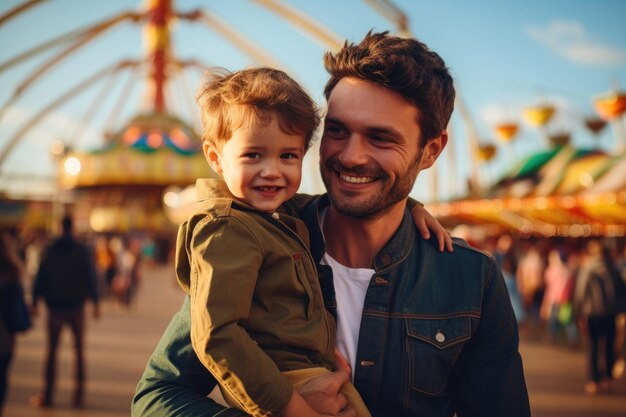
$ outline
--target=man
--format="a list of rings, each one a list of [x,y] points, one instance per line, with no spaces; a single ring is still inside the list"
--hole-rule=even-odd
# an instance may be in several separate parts
[[[44,384],[44,388],[41,394],[31,399],[31,404],[36,407],[49,407],[53,405],[53,398],[56,370],[57,349],[62,328],[67,324],[72,331],[76,356],[75,373],[75,387],[72,405],[79,407],[83,405],[84,397],[84,381],[85,377],[83,349],[84,341],[84,303],[89,297],[94,305],[94,317],[99,318],[99,309],[96,276],[91,251],[85,246],[76,241],[72,234],[72,219],[66,216],[62,221],[62,235],[49,246],[44,254],[34,282],[32,301],[32,311],[37,314],[37,305],[40,298],[45,300],[48,311],[47,335],[48,339]]]
[[[406,202],[418,173],[433,164],[447,144],[446,127],[453,109],[454,91],[452,80],[441,58],[418,41],[370,33],[359,45],[347,44],[337,53],[325,55],[325,65],[331,76],[325,90],[328,106],[320,152],[320,169],[329,194],[314,199],[302,208],[301,215],[311,232],[311,251],[316,261],[326,306],[337,318],[337,345],[352,367],[352,380],[373,416],[467,416],[530,416],[529,405],[518,344],[517,326],[502,276],[492,259],[457,240],[453,254],[439,252],[433,241],[418,240]],[[244,416],[236,410],[223,410],[204,397],[214,385],[206,371],[199,366],[188,341],[188,307],[183,306],[148,364],[133,403],[133,415]],[[340,411],[346,400],[336,393],[343,371],[338,371],[329,378],[300,392],[321,415],[352,415],[350,410]]]
[[[624,281],[609,251],[600,240],[593,239],[586,243],[583,263],[577,276],[573,297],[573,312],[578,322],[578,328],[585,333],[589,342],[586,347],[587,353],[587,381],[584,387],[586,394],[594,395],[601,391],[610,391],[613,377],[612,372],[615,361],[616,317],[626,309],[626,290]],[[604,354],[600,353],[602,345],[604,349]]]

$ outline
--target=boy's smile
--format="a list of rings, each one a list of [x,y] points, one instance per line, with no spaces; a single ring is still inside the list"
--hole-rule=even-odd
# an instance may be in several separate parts
[[[283,133],[276,117],[272,116],[269,122],[256,120],[235,130],[231,138],[223,144],[220,151],[205,143],[204,147],[205,155],[214,170],[222,176],[232,194],[241,201],[261,211],[272,212],[297,192],[301,179],[302,160],[304,155],[304,136]]]

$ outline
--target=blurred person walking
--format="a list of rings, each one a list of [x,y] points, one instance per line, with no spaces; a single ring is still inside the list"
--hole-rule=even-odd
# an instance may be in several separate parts
[[[0,236],[0,415],[1,417],[8,386],[8,373],[15,346],[15,334],[30,327],[30,320],[26,305],[21,281],[24,271],[24,266],[18,254],[16,243],[9,234],[3,232]]]
[[[507,234],[502,234],[497,240],[493,253],[496,263],[502,271],[504,279],[518,324],[525,324],[526,320],[526,315],[521,297],[517,287],[515,272],[517,268],[517,260],[513,248],[513,240],[511,236]]]
[[[127,241],[127,245],[122,244],[117,252],[116,259],[117,257],[116,273],[112,285],[113,292],[120,303],[129,308],[139,287],[141,270],[142,256],[142,247],[140,238],[131,238]]]
[[[616,360],[613,368],[612,375],[614,379],[618,379],[622,377],[626,370],[626,307],[618,315],[616,321],[617,330],[616,339]],[[617,263],[618,263],[622,280],[626,287],[626,245],[625,245],[619,258]],[[626,303],[626,299],[621,301]]]
[[[573,303],[575,317],[577,317],[581,333],[586,333],[588,339],[587,343],[588,355],[588,380],[585,386],[585,391],[589,394],[595,394],[600,390],[608,391],[611,387],[612,373],[615,357],[616,316],[618,312],[624,308],[620,301],[624,291],[624,284],[617,268],[599,240],[592,240],[587,243],[584,261],[577,279]],[[601,340],[604,344],[604,367],[600,362],[600,354],[599,349]]]
[[[31,399],[31,404],[36,407],[49,407],[53,405],[53,396],[56,373],[56,358],[60,334],[64,325],[68,325],[72,332],[76,357],[75,366],[75,388],[72,405],[79,407],[83,405],[85,372],[83,351],[85,319],[84,314],[84,304],[88,298],[92,300],[94,318],[98,318],[100,314],[98,301],[97,280],[92,254],[88,247],[76,241],[72,234],[73,223],[71,218],[65,217],[62,221],[62,235],[54,241],[45,251],[33,285],[32,310],[35,315],[38,310],[37,303],[40,298],[44,299],[48,310],[46,362],[44,376],[44,388],[41,394]]]
[[[527,319],[530,324],[535,324],[538,317],[538,311],[537,306],[542,298],[543,288],[543,277],[544,263],[538,250],[534,244],[526,242],[522,251],[516,271],[517,286],[521,295]]]
[[[100,293],[104,298],[110,294],[112,282],[116,274],[116,260],[115,255],[109,244],[109,237],[102,235],[96,238],[94,244],[94,252],[95,264],[98,276]]]
[[[548,259],[548,264],[544,272],[544,279],[545,291],[541,306],[540,313],[541,319],[547,322],[547,337],[550,342],[555,341],[562,324],[565,320],[559,316],[564,314],[565,309],[572,308],[569,303],[568,284],[570,284],[570,279],[571,273],[565,262],[566,260],[565,255],[557,249],[553,249],[549,252]]]

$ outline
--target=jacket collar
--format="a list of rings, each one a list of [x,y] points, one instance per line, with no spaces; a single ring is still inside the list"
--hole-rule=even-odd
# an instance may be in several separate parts
[[[388,268],[398,263],[406,257],[415,242],[415,237],[416,233],[413,221],[409,210],[406,209],[401,224],[392,237],[377,255],[374,260],[374,269],[377,271]],[[319,221],[319,212],[325,208],[330,207],[330,202],[326,193],[316,199],[307,209],[303,215],[303,219],[307,226],[310,232],[311,244],[311,252],[316,263],[320,263],[325,251],[325,244]]]

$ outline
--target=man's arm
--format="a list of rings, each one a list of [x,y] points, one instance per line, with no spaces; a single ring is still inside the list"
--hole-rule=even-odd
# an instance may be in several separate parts
[[[199,361],[192,347],[190,337],[190,326],[189,297],[185,297],[181,310],[174,316],[155,350],[150,358],[136,390],[131,406],[131,416],[136,417],[158,417],[163,416],[194,417],[249,417],[246,413],[234,408],[226,408],[207,397],[216,385],[216,381],[210,373]]]
[[[518,348],[519,342],[518,328],[501,272],[491,259],[486,266],[487,278],[484,285],[483,296],[483,307],[479,324],[471,340],[464,346],[459,363],[450,379],[450,386],[459,417],[471,415],[491,416],[530,417],[530,407],[521,358]]]

